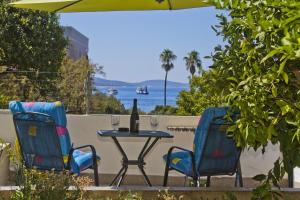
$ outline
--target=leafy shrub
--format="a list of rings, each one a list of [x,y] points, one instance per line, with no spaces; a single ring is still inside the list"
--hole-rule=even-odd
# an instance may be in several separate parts
[[[18,141],[17,139],[14,147],[9,149],[9,156],[12,163],[15,167],[16,174],[15,177],[15,184],[20,188],[10,196],[12,200],[53,200],[51,199],[77,200],[84,199],[85,192],[83,189],[84,186],[88,186],[93,182],[90,178],[81,176],[72,175],[67,171],[58,172],[52,171],[43,171],[35,169],[26,169],[24,165],[23,165],[20,148]]]
[[[164,192],[159,192],[157,196],[157,200],[180,200],[184,198],[181,196],[178,198],[173,194],[167,191],[162,191]]]
[[[142,195],[140,193],[134,192],[134,193],[130,191],[128,192],[121,192],[119,195],[118,199],[121,200],[142,200]]]
[[[2,94],[0,94],[0,109],[7,109],[8,107],[9,97],[6,96]]]
[[[153,111],[152,109],[151,113],[150,111],[149,114],[162,115],[175,115],[177,113],[177,109],[176,107],[168,106],[161,106],[159,105],[155,107]]]
[[[214,62],[213,68],[218,70],[220,75],[218,78],[223,80],[226,86],[224,89],[226,95],[225,99],[230,106],[234,106],[240,108],[240,117],[235,126],[230,129],[231,135],[236,141],[238,146],[245,147],[249,146],[254,148],[265,147],[270,141],[274,144],[278,143],[283,156],[283,160],[273,167],[283,166],[284,171],[291,173],[293,168],[300,165],[300,80],[299,76],[300,56],[300,32],[299,15],[300,5],[298,0],[264,1],[256,0],[224,1],[215,1],[217,7],[228,10],[230,18],[219,14],[220,25],[213,27],[218,35],[222,35],[227,44],[222,48],[215,49],[212,58]],[[267,182],[276,185],[281,178],[281,173],[275,173],[279,170],[273,170],[268,175]]]
[[[0,74],[0,93],[10,97],[10,99],[21,99],[26,100],[49,99],[55,86],[56,73],[65,54],[65,50],[67,42],[63,34],[63,30],[59,23],[58,15],[54,13],[40,12],[34,11],[27,9],[19,9],[9,6],[10,0],[0,0],[0,7],[0,66],[3,66],[14,69],[12,73],[4,73]],[[46,74],[40,73],[45,71],[50,72]]]
[[[129,113],[125,108],[123,104],[117,99],[113,96],[108,96],[105,94],[98,92],[97,92],[91,96],[91,113],[111,114],[127,114]]]
[[[60,199],[71,200],[84,199],[84,193],[83,186],[87,186],[92,182],[89,178],[85,177],[76,177],[75,175],[71,175],[66,171],[62,172],[46,171],[42,171],[34,169],[29,169],[21,168],[17,179],[19,188],[16,192],[12,194],[11,199],[14,200],[45,200]],[[75,188],[74,190],[70,190],[70,186],[74,186]]]
[[[201,76],[194,75],[190,80],[190,90],[188,91],[184,90],[180,92],[177,101],[178,108],[177,113],[179,115],[201,115],[204,110],[209,107],[215,106],[219,106],[226,103],[225,95],[229,92],[224,87],[224,81],[220,76],[220,71],[217,69],[210,69],[209,71],[203,72]]]
[[[263,185],[254,191],[256,196],[262,199],[270,199],[270,195],[264,196],[269,193],[273,185],[278,186],[284,172],[292,173],[293,168],[300,165],[300,55],[300,30],[299,16],[300,4],[298,0],[263,1],[258,0],[214,0],[215,4],[218,8],[227,10],[227,15],[217,15],[220,23],[213,28],[217,35],[222,36],[226,43],[223,47],[217,46],[212,54],[213,65],[210,70],[201,77],[192,77],[190,91],[182,92],[177,102],[179,108],[178,112],[195,115],[201,113],[207,106],[218,106],[224,104],[231,106],[238,107],[240,111],[240,117],[237,121],[236,125],[230,128],[229,133],[240,147],[251,147],[255,149],[262,148],[264,153],[264,147],[270,143],[279,144],[283,158],[275,162],[274,168],[261,180]],[[282,168],[283,172],[277,169]]]

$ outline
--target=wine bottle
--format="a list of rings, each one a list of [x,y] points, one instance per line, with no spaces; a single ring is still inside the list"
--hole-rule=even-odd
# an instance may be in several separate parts
[[[130,119],[130,132],[137,133],[139,132],[139,116],[137,106],[137,99],[134,99],[133,102],[133,107]]]

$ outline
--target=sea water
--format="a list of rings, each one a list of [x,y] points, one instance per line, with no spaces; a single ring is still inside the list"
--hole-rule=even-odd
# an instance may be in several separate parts
[[[132,108],[133,100],[135,97],[138,101],[138,108],[143,111],[148,112],[152,111],[155,107],[157,105],[163,105],[164,103],[164,87],[158,86],[149,86],[147,87],[149,94],[147,95],[137,94],[136,91],[136,86],[116,86],[112,87],[104,86],[97,86],[97,88],[100,92],[105,93],[107,94],[107,90],[110,88],[117,89],[119,94],[115,95],[114,95],[117,99],[121,101],[121,102],[127,110],[128,109]],[[167,87],[167,105],[174,106],[176,106],[176,101],[180,91],[189,89],[188,88],[188,86],[184,86],[180,87]]]

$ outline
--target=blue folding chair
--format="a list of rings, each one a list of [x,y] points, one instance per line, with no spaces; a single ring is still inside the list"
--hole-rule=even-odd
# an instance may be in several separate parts
[[[56,171],[69,170],[73,173],[80,174],[80,172],[89,168],[94,170],[94,177],[95,185],[99,186],[98,169],[97,161],[101,159],[96,154],[96,149],[91,145],[87,145],[75,148],[71,145],[69,133],[66,127],[67,121],[65,110],[61,102],[45,103],[47,102],[20,102],[14,101],[9,103],[9,107],[13,114],[13,119],[24,163],[27,168],[35,168],[43,170],[54,170]],[[91,152],[80,151],[84,148],[90,148]]]
[[[163,186],[167,186],[169,170],[174,170],[187,176],[193,178],[194,186],[197,186],[197,181],[202,176],[207,176],[206,186],[210,187],[210,177],[217,175],[232,175],[236,174],[235,186],[243,187],[243,184],[241,168],[239,160],[241,152],[241,149],[236,147],[235,141],[227,136],[227,128],[233,124],[237,116],[237,113],[229,115],[230,119],[228,119],[229,108],[227,107],[223,107],[219,108],[209,108],[205,110],[200,120],[195,134],[193,151],[185,149],[180,147],[174,146],[170,148],[167,154],[163,156],[164,161],[166,162]],[[179,151],[173,151],[175,150],[181,150]]]

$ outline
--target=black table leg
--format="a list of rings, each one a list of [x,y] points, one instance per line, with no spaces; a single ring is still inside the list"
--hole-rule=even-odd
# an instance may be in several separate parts
[[[148,145],[151,140],[151,138],[148,138],[141,151],[138,157],[138,159],[142,158],[142,156],[144,153]]]
[[[117,186],[119,187],[122,183],[126,174],[128,167],[125,167],[125,169],[122,175],[121,176],[121,177],[118,182]]]
[[[146,182],[151,188],[152,186],[152,185],[149,179],[144,170],[143,166],[138,166],[140,170],[143,175]]]
[[[118,149],[122,155],[123,159],[123,163],[129,160],[128,159],[128,158],[122,147],[118,141],[116,137],[112,137],[112,139],[113,139],[115,143],[118,148]]]
[[[152,138],[150,137],[148,138],[141,151],[138,157],[138,160],[128,160],[128,158],[126,154],[116,137],[112,137],[112,138],[118,149],[122,155],[123,159],[122,160],[122,167],[111,183],[110,186],[114,185],[117,180],[118,180],[118,182],[117,186],[119,187],[122,183],[126,175],[127,169],[128,169],[128,165],[137,165],[141,172],[144,177],[146,183],[150,186],[152,186],[150,181],[144,170],[144,165],[146,164],[144,161],[145,156],[147,155],[154,146],[156,143],[160,138],[158,137],[155,138],[149,146],[149,144]]]
[[[146,149],[145,152],[144,151],[142,155],[141,153],[141,158],[144,159],[144,158],[149,152],[160,138],[155,138],[153,142],[151,144],[147,149],[145,148]],[[145,145],[146,147],[147,142]],[[151,139],[150,137],[149,140]]]
[[[111,187],[116,181],[124,170],[125,169],[124,165],[119,171],[118,173],[110,184]]]

